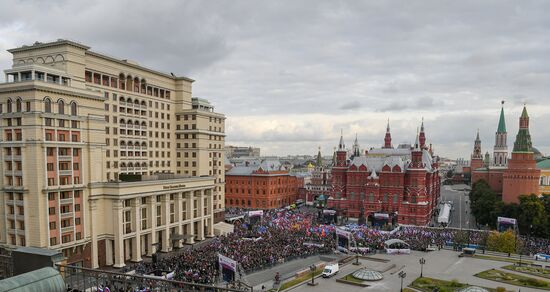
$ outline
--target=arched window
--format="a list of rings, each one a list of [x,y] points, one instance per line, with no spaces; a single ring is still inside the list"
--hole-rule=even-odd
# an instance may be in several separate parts
[[[76,102],[72,101],[74,102],[71,102],[70,106],[71,110],[71,114],[72,116],[76,116],[77,114],[77,106]]]
[[[10,97],[7,102],[7,113],[11,113],[12,111],[12,101]]]
[[[59,99],[58,102],[58,113],[60,114],[64,114],[64,109],[65,105],[63,100],[61,99]]]
[[[44,100],[44,104],[45,108],[44,111],[47,113],[51,113],[52,109],[51,108],[51,100],[49,98],[45,98]]]
[[[22,112],[22,100],[19,98],[17,98],[16,101],[16,112]]]

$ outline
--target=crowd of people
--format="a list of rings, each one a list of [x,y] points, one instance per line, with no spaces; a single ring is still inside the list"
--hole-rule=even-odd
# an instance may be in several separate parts
[[[272,210],[264,211],[263,215],[250,218],[240,225],[236,226],[233,233],[223,236],[218,236],[207,243],[192,249],[187,249],[173,257],[165,257],[153,263],[138,263],[126,269],[133,270],[138,274],[151,274],[157,271],[173,272],[173,280],[208,284],[216,282],[219,276],[218,265],[218,254],[231,258],[239,264],[238,273],[247,272],[268,267],[293,258],[333,252],[338,247],[335,238],[335,230],[336,226],[317,223],[322,221],[317,210],[310,208],[303,208],[299,210]],[[435,245],[441,247],[451,245],[461,237],[461,242],[483,246],[488,231],[474,230],[466,232],[456,229],[451,229],[409,226],[403,226],[391,231],[383,231],[355,224],[351,224],[339,228],[347,231],[354,237],[350,239],[356,247],[365,247],[371,250],[382,249],[385,241],[389,239],[400,239],[404,241],[414,250],[424,250],[430,245]],[[533,253],[550,253],[550,243],[548,239],[531,238],[525,239],[525,252]],[[245,215],[247,211],[240,209],[232,209],[227,212],[234,215]]]

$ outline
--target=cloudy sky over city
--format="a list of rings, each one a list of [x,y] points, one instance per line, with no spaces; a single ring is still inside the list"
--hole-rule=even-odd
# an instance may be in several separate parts
[[[433,143],[436,153],[449,157],[470,157],[477,128],[481,133],[483,151],[492,151],[501,100],[505,100],[509,145],[513,145],[522,106],[526,102],[531,118],[531,133],[534,145],[547,155],[550,149],[550,1],[399,1],[21,1],[0,1],[0,68],[11,68],[11,55],[5,50],[23,45],[65,38],[86,44],[94,50],[122,59],[131,59],[142,65],[195,79],[193,95],[210,100],[219,112],[226,114],[226,144],[260,146],[264,155],[315,154],[319,145],[327,156],[337,144],[342,128],[346,144],[351,146],[356,133],[362,148],[379,147],[383,143],[386,121],[390,120],[394,144],[414,142],[417,127],[424,116],[428,142]]]

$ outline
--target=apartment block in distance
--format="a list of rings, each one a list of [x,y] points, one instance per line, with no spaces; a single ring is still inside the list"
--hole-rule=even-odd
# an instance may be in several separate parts
[[[223,218],[224,202],[224,115],[217,113],[207,100],[192,97],[192,79],[159,72],[126,60],[121,60],[92,51],[89,46],[65,40],[35,44],[8,50],[13,56],[13,67],[5,71],[6,82],[0,85],[1,155],[0,244],[10,246],[28,246],[62,250],[69,263],[95,268],[102,266],[123,267],[127,261],[138,262],[157,251],[166,252],[215,234],[215,223]]]
[[[225,146],[225,149],[226,157],[231,158],[250,157],[254,157],[259,158],[260,156],[260,148],[258,147],[245,147],[235,146],[227,145],[229,146]]]

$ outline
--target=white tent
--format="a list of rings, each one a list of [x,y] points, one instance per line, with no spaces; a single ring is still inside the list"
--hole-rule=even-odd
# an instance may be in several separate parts
[[[438,219],[438,223],[443,224],[447,224],[449,223],[449,219],[451,207],[449,204],[444,204],[444,205],[441,209]]]

